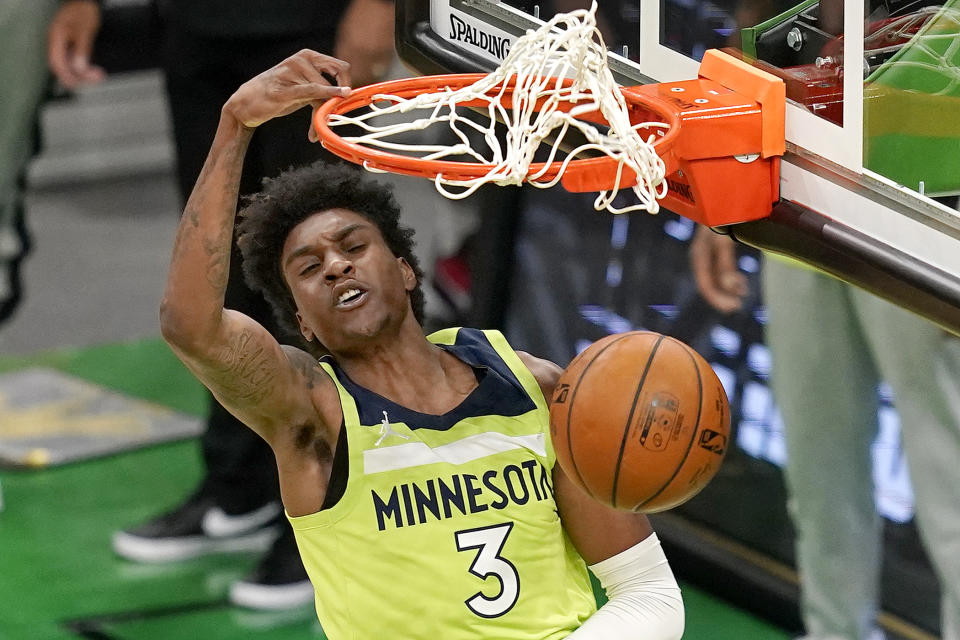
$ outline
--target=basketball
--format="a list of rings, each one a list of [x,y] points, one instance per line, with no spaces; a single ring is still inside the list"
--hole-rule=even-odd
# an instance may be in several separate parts
[[[692,498],[710,481],[721,465],[729,441],[730,415],[726,394],[713,369],[698,353],[681,341],[653,332],[636,331],[608,336],[592,344],[572,361],[561,376],[555,388],[550,409],[551,432],[558,461],[570,479],[597,500],[619,510],[652,513],[670,509]]]

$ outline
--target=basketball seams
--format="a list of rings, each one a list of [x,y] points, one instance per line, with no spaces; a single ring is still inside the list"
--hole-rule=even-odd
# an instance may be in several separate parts
[[[687,448],[679,462],[675,466],[673,473],[664,483],[660,488],[645,500],[633,507],[633,511],[635,512],[654,499],[667,489],[682,469],[691,451],[696,440],[696,435],[699,431],[703,410],[703,382],[698,361],[694,356],[690,347],[679,341],[671,339],[675,343],[679,344],[684,352],[692,361],[696,375],[698,390],[697,415],[692,434],[687,444]]]
[[[638,383],[629,414],[625,426],[615,467],[611,493],[611,505],[616,508],[617,502],[617,490],[619,477],[624,453],[635,411],[647,376],[651,368],[654,359],[665,336],[660,335],[651,349],[641,377]]]
[[[729,439],[729,422],[724,423],[726,397],[719,398],[716,409],[711,401],[707,406],[709,386],[716,382],[722,394],[722,386],[709,364],[692,348],[677,339],[654,332],[635,331],[599,340],[572,360],[559,380],[551,405],[551,419],[558,445],[565,435],[567,442],[560,446],[558,460],[571,479],[594,499],[615,509],[650,513],[672,508],[695,496],[716,472],[715,460],[704,461],[698,445],[716,453],[714,440],[707,444],[700,442],[707,426],[719,419],[718,429]],[[619,340],[636,337],[644,338],[618,345]],[[574,434],[581,454],[577,459],[573,440]],[[666,458],[659,453],[672,442]],[[646,434],[638,443],[633,435]],[[565,412],[561,405],[570,402]],[[693,364],[692,373],[685,363]],[[679,346],[685,357],[676,352]],[[575,420],[574,406],[579,407]]]
[[[572,413],[579,388],[587,372],[605,351],[621,340],[628,338],[631,334],[627,333],[611,341],[600,350],[593,359],[585,365],[571,391],[566,420],[566,442],[568,455],[580,485],[584,488],[591,497],[596,499],[595,495],[584,479],[577,464],[572,444],[571,421]]]

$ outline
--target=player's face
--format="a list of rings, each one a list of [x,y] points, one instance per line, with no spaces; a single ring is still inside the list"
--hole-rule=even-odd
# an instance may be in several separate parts
[[[346,352],[360,348],[401,324],[412,312],[408,294],[416,285],[415,273],[406,262],[392,253],[375,224],[355,212],[344,209],[331,209],[314,214],[297,225],[288,235],[281,254],[281,268],[297,306],[297,317],[304,336],[309,340],[316,338],[333,353]]]

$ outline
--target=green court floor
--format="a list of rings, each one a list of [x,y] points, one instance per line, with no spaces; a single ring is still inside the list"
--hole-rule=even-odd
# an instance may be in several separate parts
[[[0,472],[4,507],[0,514],[0,640],[36,640],[82,638],[105,640],[203,639],[320,639],[324,637],[311,608],[285,613],[255,613],[231,607],[226,602],[227,585],[251,569],[257,558],[244,555],[224,555],[161,566],[136,565],[114,558],[108,544],[112,530],[134,524],[180,501],[195,484],[202,473],[197,442],[186,440],[52,469]],[[0,359],[0,372],[42,364],[127,393],[201,416],[205,398],[198,384],[158,339],[49,353],[27,358]],[[698,590],[684,586],[687,618],[686,638],[697,640],[784,640],[788,635]]]

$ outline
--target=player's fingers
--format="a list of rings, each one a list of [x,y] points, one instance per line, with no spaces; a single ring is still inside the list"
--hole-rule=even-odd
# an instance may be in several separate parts
[[[349,72],[350,65],[347,61],[339,59],[335,57],[323,54],[310,50],[304,50],[304,59],[321,71],[334,75],[338,75]]]
[[[339,69],[333,76],[336,80],[338,85],[344,87],[352,87],[353,83],[350,71],[350,65],[346,63],[346,66]]]
[[[336,84],[343,87],[351,87],[350,66],[348,62],[310,50],[304,50],[302,53],[305,61],[306,61],[319,72],[326,74],[336,79]]]
[[[324,84],[335,85],[336,83],[332,82],[318,69],[308,60],[304,56],[299,56],[290,61],[293,68],[301,76],[305,83]]]
[[[319,138],[315,128],[314,123],[317,111],[321,103],[314,103],[310,106],[312,107],[311,113],[310,124],[309,124],[307,137],[310,142],[317,142]]]
[[[349,87],[331,86],[327,84],[313,83],[290,85],[288,96],[291,101],[301,101],[305,104],[307,103],[320,102],[333,97],[348,95],[350,91]]]

